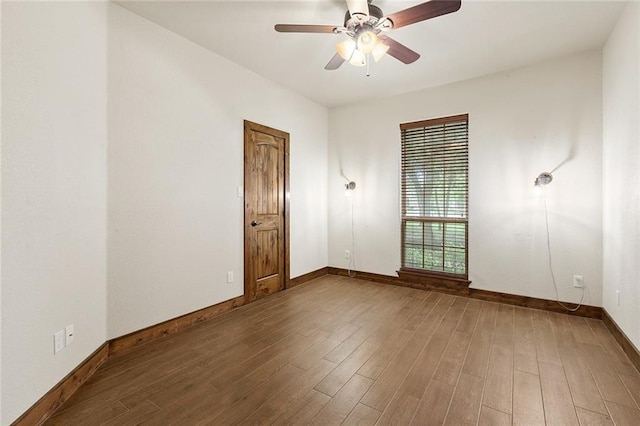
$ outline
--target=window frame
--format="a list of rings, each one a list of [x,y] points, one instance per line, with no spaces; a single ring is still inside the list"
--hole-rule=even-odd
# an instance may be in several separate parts
[[[401,162],[400,168],[401,216],[401,266],[398,272],[399,276],[409,281],[419,281],[432,276],[435,280],[430,283],[449,285],[458,285],[468,286],[469,258],[469,172],[469,153],[468,114],[456,115],[400,124],[401,136],[400,158]],[[406,130],[412,130],[455,123],[465,122],[466,134],[465,144],[466,154],[465,206],[464,208],[465,214],[464,218],[421,216],[407,216],[407,200],[405,166],[405,134]],[[406,221],[412,222],[433,223],[441,223],[443,237],[441,242],[443,265],[444,270],[445,252],[446,247],[444,236],[445,228],[448,223],[463,223],[465,232],[464,239],[464,273],[455,273],[430,269],[406,267]],[[423,238],[422,249],[424,253],[425,244]]]

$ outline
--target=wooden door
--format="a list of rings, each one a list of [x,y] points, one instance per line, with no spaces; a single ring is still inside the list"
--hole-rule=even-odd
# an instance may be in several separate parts
[[[281,131],[244,120],[244,187],[245,207],[244,228],[245,302],[249,302],[279,291],[287,287],[289,282],[289,210],[288,202],[289,180],[288,164],[289,134]]]

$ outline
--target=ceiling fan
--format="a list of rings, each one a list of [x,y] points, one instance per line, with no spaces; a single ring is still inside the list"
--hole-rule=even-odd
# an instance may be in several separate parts
[[[405,64],[413,63],[421,56],[417,53],[383,33],[419,22],[454,12],[460,9],[462,0],[432,0],[385,16],[381,9],[371,3],[372,0],[346,0],[348,9],[346,13],[343,26],[292,24],[275,24],[275,30],[284,33],[322,33],[343,34],[349,37],[337,45],[337,52],[324,68],[328,70],[336,70],[346,61],[355,66],[367,66],[367,76],[368,74],[369,57],[373,57],[376,62],[387,53]]]

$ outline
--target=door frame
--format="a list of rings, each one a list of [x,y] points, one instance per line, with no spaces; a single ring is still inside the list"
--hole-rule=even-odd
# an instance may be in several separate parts
[[[245,304],[251,302],[250,297],[250,285],[247,272],[251,266],[251,240],[252,232],[251,221],[254,219],[249,216],[249,207],[247,201],[247,182],[250,177],[250,167],[247,167],[247,153],[249,145],[251,131],[258,131],[276,135],[284,139],[284,157],[283,161],[284,167],[284,227],[283,231],[284,235],[283,241],[284,259],[284,277],[283,290],[290,288],[290,198],[290,179],[289,156],[290,137],[289,133],[244,119],[244,158],[243,162],[244,172],[244,195],[243,199],[244,213],[244,292]]]

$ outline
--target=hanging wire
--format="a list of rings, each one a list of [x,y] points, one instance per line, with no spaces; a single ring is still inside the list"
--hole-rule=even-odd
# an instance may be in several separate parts
[[[556,301],[559,305],[565,309],[570,312],[574,312],[578,310],[582,305],[585,294],[585,288],[583,284],[582,291],[582,295],[580,301],[575,308],[571,308],[560,302],[557,284],[553,268],[551,249],[550,238],[549,224],[547,208],[546,197],[543,190],[542,198],[543,196],[545,218],[547,250],[549,267],[555,291],[556,297]]]
[[[352,194],[351,203],[351,252],[349,257],[348,268],[348,276],[353,279],[356,275],[355,267],[356,269],[355,254],[355,238],[354,215],[354,202]]]

